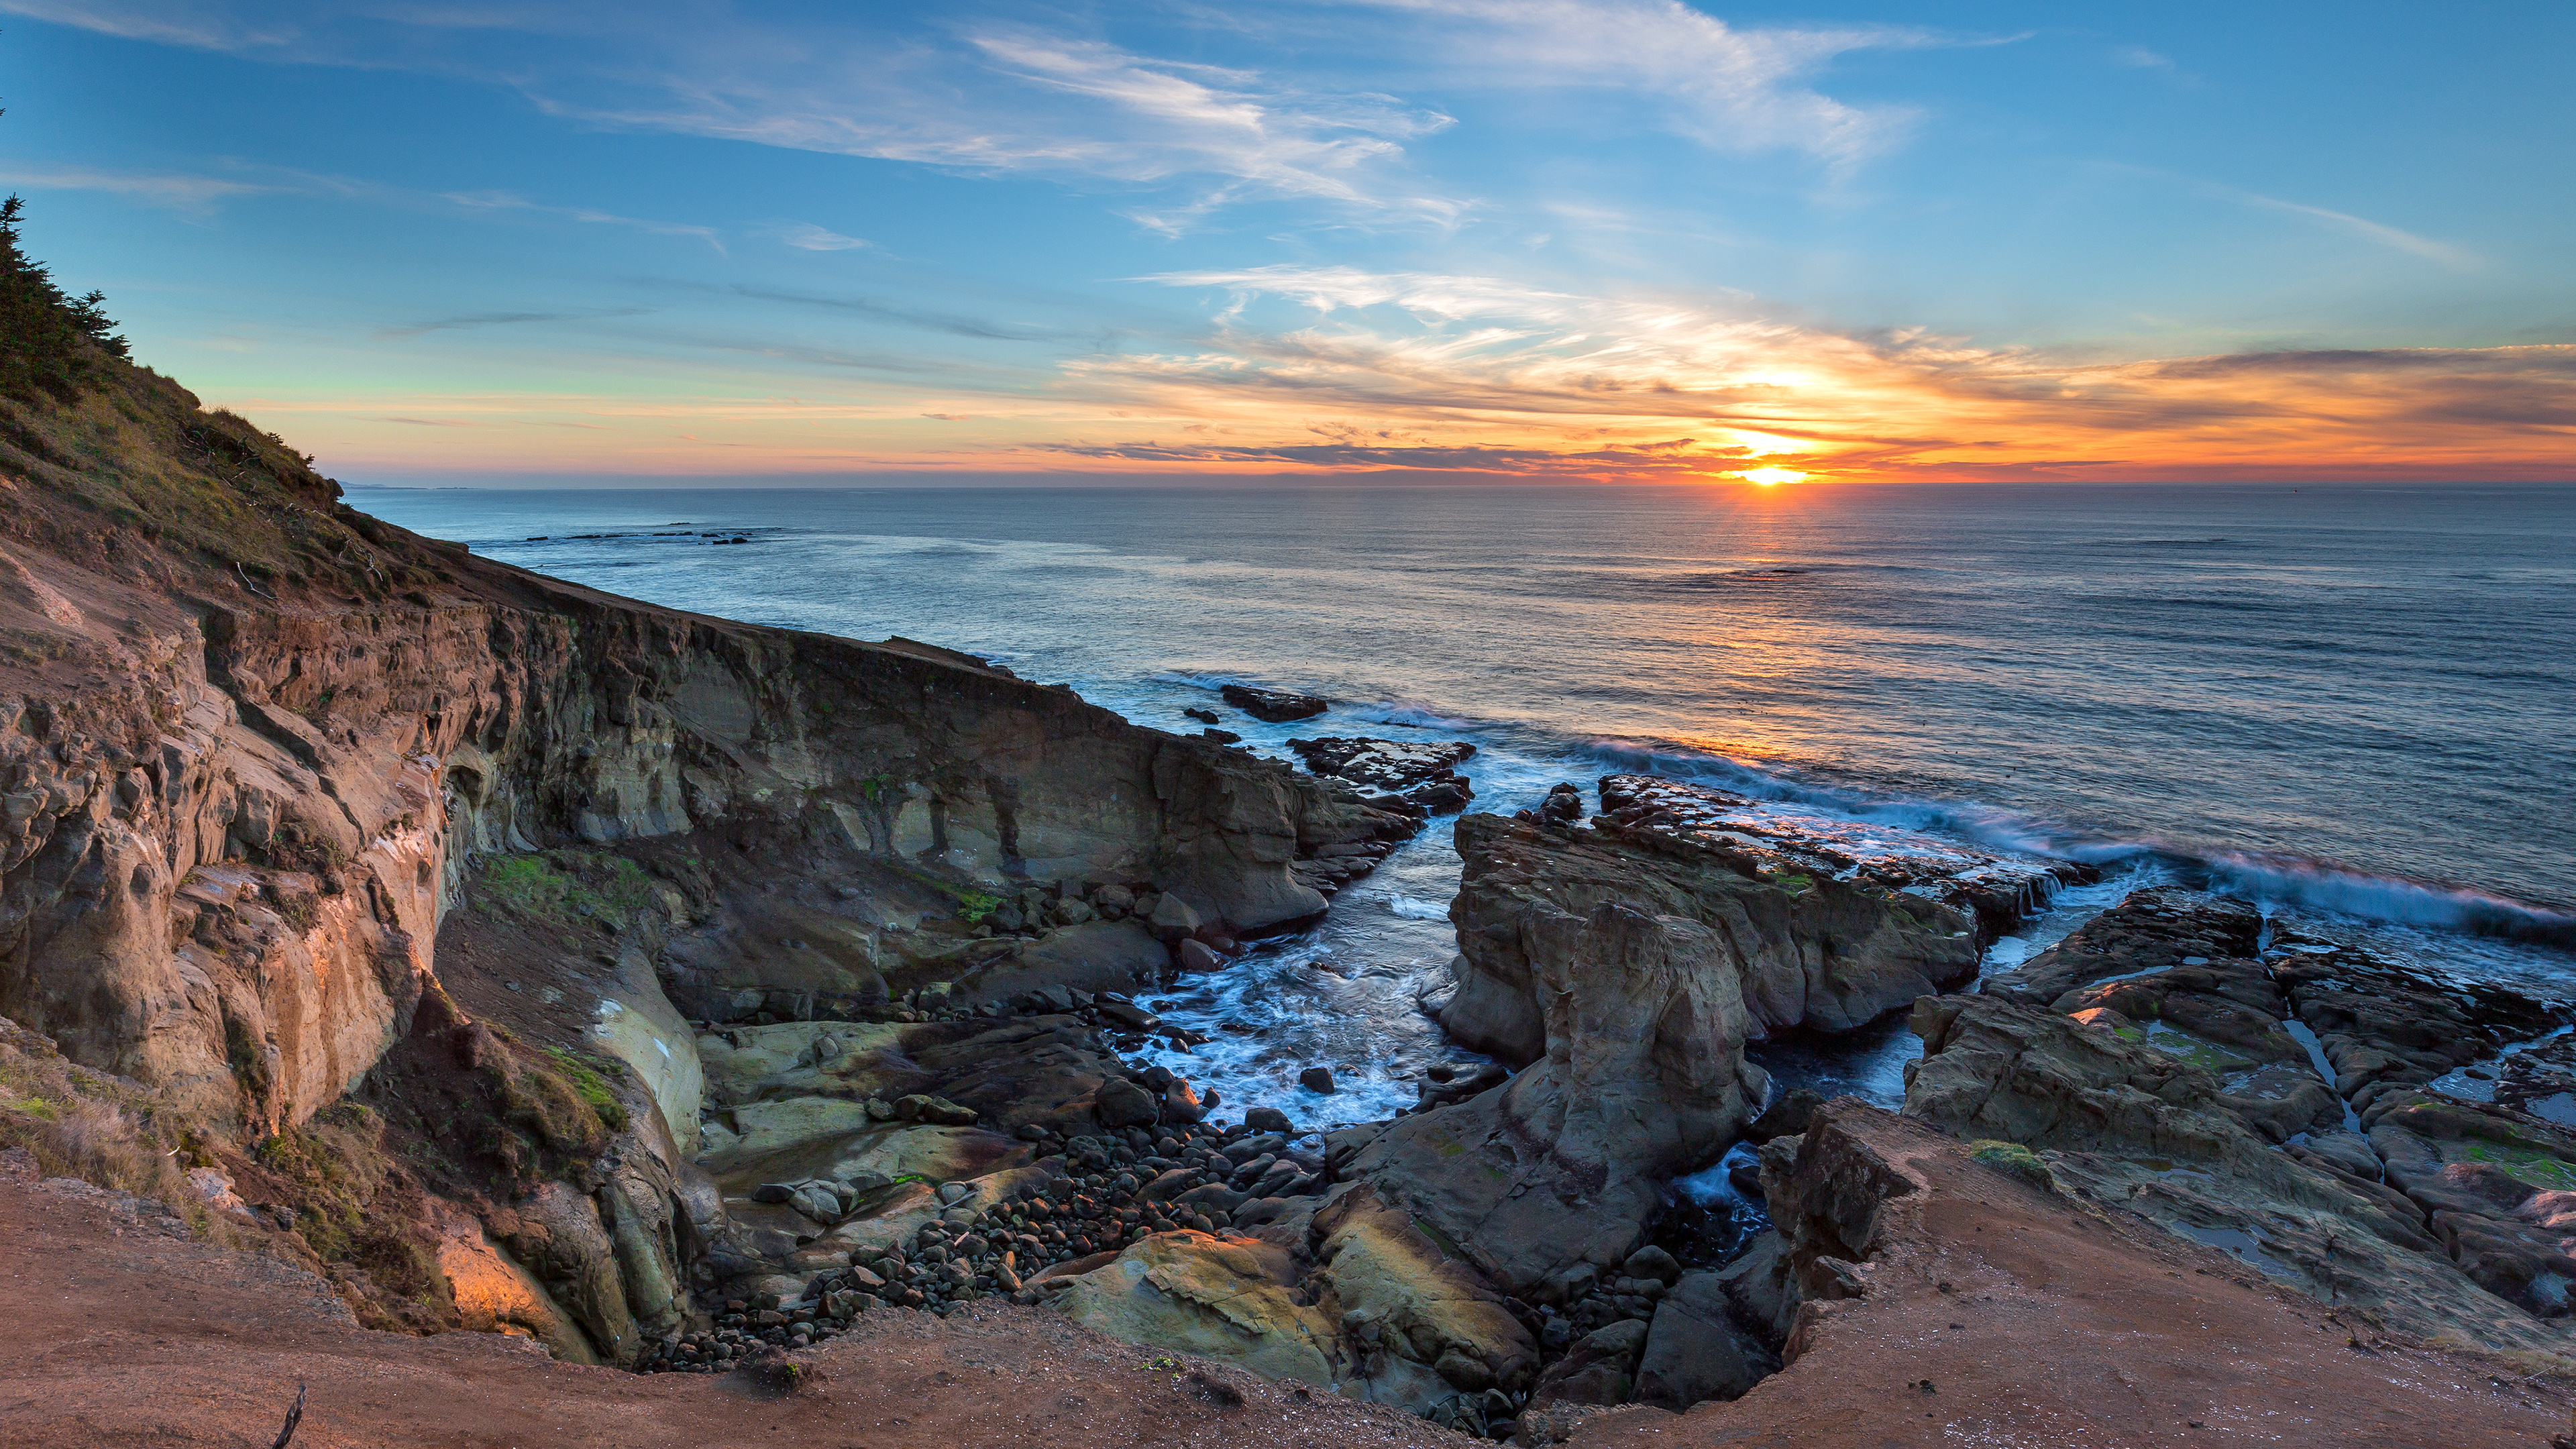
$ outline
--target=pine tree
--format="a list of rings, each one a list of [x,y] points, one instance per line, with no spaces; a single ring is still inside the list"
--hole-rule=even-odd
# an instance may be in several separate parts
[[[103,354],[122,359],[130,355],[128,344],[104,310],[104,294],[94,290],[82,297],[68,296],[54,281],[48,268],[26,256],[19,237],[24,200],[13,194],[0,203],[0,394],[32,401],[40,391],[68,403]]]

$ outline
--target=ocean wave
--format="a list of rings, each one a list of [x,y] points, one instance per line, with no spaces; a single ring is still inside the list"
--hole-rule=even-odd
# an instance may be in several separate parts
[[[2309,859],[2247,852],[2218,852],[2196,860],[2212,888],[2273,904],[2394,924],[2432,927],[2558,946],[2576,946],[2576,916],[2482,892],[2356,872]]]
[[[1448,918],[1450,908],[1444,903],[1419,900],[1399,894],[1391,897],[1388,903],[1391,913],[1401,918],[1419,920],[1443,920]]]
[[[1811,577],[1822,571],[1816,568],[1795,566],[1769,566],[1673,574],[1650,582],[1667,589],[1702,590],[1786,582]]]

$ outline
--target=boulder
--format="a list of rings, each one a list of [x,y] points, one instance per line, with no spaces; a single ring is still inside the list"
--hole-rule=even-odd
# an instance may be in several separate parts
[[[1214,1095],[1204,1102],[1190,1082],[1176,1078],[1163,1089],[1160,1122],[1172,1125],[1194,1124],[1204,1119]]]
[[[1166,940],[1172,940],[1187,936],[1200,929],[1205,922],[1199,913],[1175,894],[1165,894],[1157,902],[1146,920],[1154,934]]]
[[[1336,1091],[1335,1079],[1329,1068],[1321,1066],[1311,1066],[1301,1072],[1299,1078],[1300,1085],[1319,1094],[1330,1095]]]
[[[1651,1334],[1648,1322],[1626,1318],[1595,1331],[1576,1341],[1566,1354],[1542,1373],[1531,1396],[1533,1402],[1559,1401],[1606,1405],[1626,1404],[1634,1394],[1636,1367]]]
[[[1636,1400],[1677,1412],[1709,1399],[1730,1400],[1740,1397],[1760,1379],[1777,1368],[1777,1360],[1732,1322],[1725,1286],[1716,1272],[1682,1274],[1658,1305],[1636,1370]]]
[[[1094,1102],[1094,1111],[1102,1125],[1112,1128],[1152,1125],[1160,1115],[1160,1102],[1156,1095],[1141,1086],[1122,1077],[1110,1076],[1101,1081]]]
[[[1109,1337],[1155,1349],[1177,1351],[1232,1364],[1272,1379],[1291,1379],[1328,1389],[1338,1386],[1347,1366],[1339,1347],[1338,1321],[1325,1310],[1299,1304],[1289,1291],[1297,1277],[1289,1252],[1271,1244],[1184,1230],[1151,1235],[1104,1265],[1072,1278],[1055,1299],[1056,1306],[1077,1323]]]

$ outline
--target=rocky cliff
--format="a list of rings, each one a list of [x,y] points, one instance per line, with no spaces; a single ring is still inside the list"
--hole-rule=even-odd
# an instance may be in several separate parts
[[[546,580],[365,517],[283,442],[147,371],[98,354],[71,385],[0,399],[0,1013],[47,1039],[70,1061],[150,1091],[165,1133],[253,1177],[252,1144],[295,1142],[362,1081],[438,1082],[423,1099],[376,1096],[373,1124],[348,1130],[309,1177],[368,1189],[304,1194],[353,1215],[391,1178],[417,1177],[409,1238],[387,1246],[443,1319],[460,1312],[433,1257],[467,1271],[492,1242],[515,1243],[493,1282],[536,1273],[605,1357],[632,1355],[636,1321],[668,1321],[692,1215],[687,1160],[700,1128],[689,1033],[670,997],[698,1017],[813,1015],[816,996],[869,1004],[957,979],[984,996],[1071,974],[1099,986],[1163,967],[1170,942],[1281,930],[1325,908],[1290,868],[1321,848],[1408,828],[1340,789],[1213,743],[1161,734],[963,655],[899,639],[872,645],[687,615]],[[495,1034],[510,996],[472,1007],[442,981],[441,930],[486,865],[506,857],[540,863],[489,877],[483,976],[572,1006]],[[1024,905],[1070,927],[1098,889],[1171,902],[1153,922],[998,941],[985,916]],[[496,1138],[438,1159],[433,1107],[490,1126]],[[475,1232],[439,1239],[440,1203],[479,1192]],[[903,923],[882,918],[889,891],[916,897]],[[505,905],[543,885],[530,911]]]

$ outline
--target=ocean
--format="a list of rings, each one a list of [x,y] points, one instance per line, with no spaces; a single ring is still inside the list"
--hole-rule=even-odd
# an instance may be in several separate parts
[[[1182,709],[1212,706],[1264,754],[1294,735],[1374,733],[1471,740],[1477,810],[1532,805],[1552,783],[1638,769],[1702,780],[1799,808],[2101,865],[2108,874],[1996,949],[1996,966],[2022,959],[2139,883],[2180,881],[2319,918],[2432,965],[2567,997],[2576,980],[2576,486],[2265,485],[1614,487],[469,490],[352,489],[353,506],[525,568],[668,606],[869,640],[899,634],[974,653],[1160,728],[1196,732]],[[1413,1003],[1455,950],[1445,911],[1459,868],[1440,823],[1339,899],[1325,925],[1153,999],[1158,1009],[1220,1038],[1175,1066],[1236,1102],[1283,1101],[1318,1123],[1366,1120],[1413,1101],[1412,1074],[1435,1060],[1463,1059]],[[1888,1025],[1843,1038],[1772,1043],[1760,1055],[1784,1077],[1889,1099],[1913,1038]],[[1217,702],[1226,681],[1297,687],[1336,701],[1324,718],[1270,727]],[[1322,1100],[1292,1085],[1309,1063],[1333,1066],[1345,1089]]]

